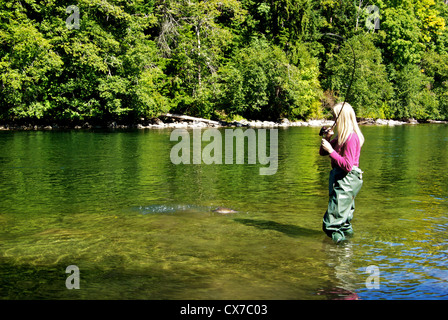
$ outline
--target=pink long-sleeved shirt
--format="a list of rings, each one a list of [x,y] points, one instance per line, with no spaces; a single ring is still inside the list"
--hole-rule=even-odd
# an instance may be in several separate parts
[[[359,167],[359,160],[360,156],[361,146],[358,135],[354,131],[349,137],[346,142],[342,145],[338,145],[337,141],[338,139],[336,138],[330,141],[330,143],[334,150],[330,155],[331,160],[331,164],[333,168],[337,166],[344,170],[344,171],[349,172],[353,169],[353,165]],[[328,155],[328,153],[321,146],[320,151],[320,155]]]

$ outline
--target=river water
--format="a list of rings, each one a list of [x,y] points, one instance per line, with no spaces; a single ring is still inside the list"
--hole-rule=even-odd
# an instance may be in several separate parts
[[[0,299],[302,299],[306,300],[337,299],[446,299],[448,295],[448,153],[448,125],[407,125],[394,127],[362,127],[366,142],[362,150],[360,167],[364,172],[364,185],[356,200],[356,208],[353,221],[354,237],[337,246],[320,230],[328,199],[329,158],[317,155],[320,142],[318,128],[298,127],[278,130],[278,158],[276,174],[260,175],[263,164],[173,164],[170,152],[177,142],[170,140],[171,130],[108,131],[0,132]],[[79,289],[67,290],[67,283],[76,284],[67,266],[77,266]],[[212,211],[221,205],[239,212],[224,215]]]

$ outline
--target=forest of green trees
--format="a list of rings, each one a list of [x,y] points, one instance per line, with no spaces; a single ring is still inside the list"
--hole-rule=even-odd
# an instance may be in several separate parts
[[[378,0],[370,2],[359,0],[210,0],[206,1],[192,0],[0,0],[0,122],[29,121],[35,122],[124,121],[154,117],[166,111],[214,119],[234,119],[241,118],[267,120],[324,118],[333,102],[344,99],[353,69],[352,47],[356,56],[356,70],[349,101],[354,107],[359,117],[395,119],[448,119],[448,0]],[[346,41],[331,37],[328,32],[344,37]],[[376,29],[373,17],[380,17]]]

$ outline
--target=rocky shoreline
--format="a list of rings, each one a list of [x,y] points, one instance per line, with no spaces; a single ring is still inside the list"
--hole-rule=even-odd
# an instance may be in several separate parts
[[[287,118],[279,122],[254,120],[244,120],[228,122],[224,121],[216,121],[185,116],[182,116],[188,119],[166,118],[162,117],[146,120],[142,119],[141,123],[133,124],[120,124],[116,122],[111,122],[104,125],[90,124],[86,122],[81,125],[62,125],[54,124],[50,125],[18,124],[11,124],[0,125],[0,131],[10,130],[23,131],[32,131],[69,130],[109,129],[157,129],[180,128],[192,129],[197,128],[241,127],[254,128],[276,128],[299,127],[314,127],[331,126],[334,122],[330,120],[289,121]],[[444,121],[430,120],[422,122],[413,119],[409,119],[405,121],[397,120],[373,119],[358,119],[358,125],[388,126],[414,125],[422,123],[448,124],[448,121]]]

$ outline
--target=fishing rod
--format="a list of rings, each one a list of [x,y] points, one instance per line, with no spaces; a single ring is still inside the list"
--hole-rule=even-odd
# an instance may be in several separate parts
[[[350,82],[345,95],[344,101],[342,105],[341,109],[336,118],[333,124],[330,128],[322,127],[319,133],[319,136],[323,136],[325,134],[329,132],[334,128],[341,113],[345,105],[351,89],[354,79],[356,68],[356,55],[354,50],[351,44],[347,42],[353,54],[353,68]],[[346,43],[347,39],[339,35],[332,33],[325,33],[324,36],[336,37],[342,39]]]

